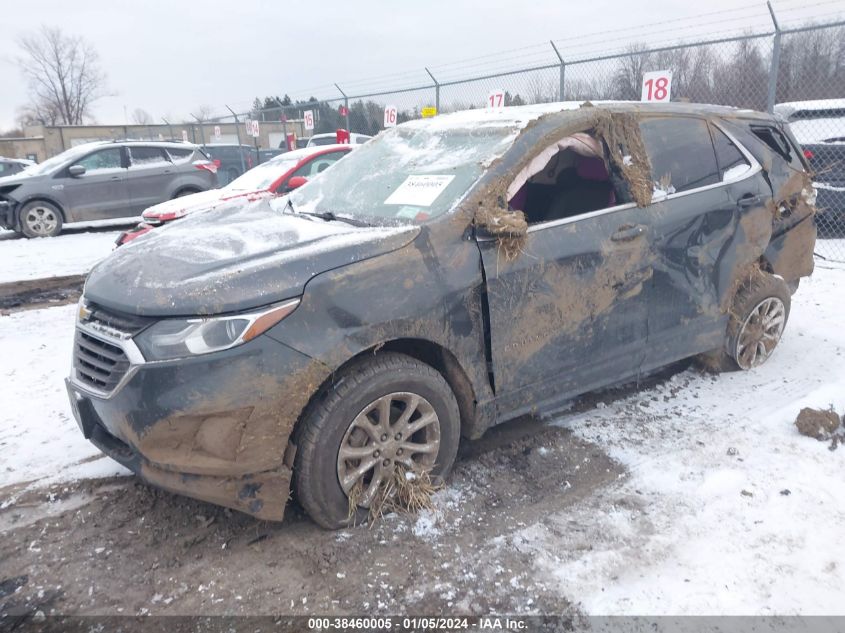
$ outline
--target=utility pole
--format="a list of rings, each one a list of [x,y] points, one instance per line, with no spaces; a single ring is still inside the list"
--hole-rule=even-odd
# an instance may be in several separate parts
[[[347,132],[351,132],[349,121],[349,101],[347,96],[345,92],[341,89],[337,83],[334,83],[335,86],[344,98],[345,118],[345,127]]]

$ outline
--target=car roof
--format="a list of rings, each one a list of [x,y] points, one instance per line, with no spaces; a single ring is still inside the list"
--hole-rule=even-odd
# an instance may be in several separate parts
[[[324,145],[308,147],[290,151],[284,153],[274,157],[268,162],[277,161],[286,161],[291,159],[302,160],[312,156],[342,150],[350,151],[356,148],[354,145],[346,144],[331,144],[329,145]]]
[[[626,111],[640,113],[691,115],[708,115],[755,118],[770,118],[770,115],[752,110],[707,104],[679,102],[663,103],[646,103],[635,101],[572,101],[520,106],[511,106],[498,109],[482,108],[439,115],[433,118],[417,119],[403,123],[399,127],[426,129],[437,131],[491,126],[516,127],[524,127],[531,121],[546,115],[571,111],[576,111],[589,107],[593,107],[615,111]]]
[[[786,102],[777,104],[773,107],[775,112],[787,118],[796,112],[801,111],[811,111],[845,109],[845,99],[827,99],[823,100],[813,100]]]

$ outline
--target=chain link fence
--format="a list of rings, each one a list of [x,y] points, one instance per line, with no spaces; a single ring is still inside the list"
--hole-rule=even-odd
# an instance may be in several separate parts
[[[773,112],[787,118],[813,170],[817,197],[819,238],[816,254],[824,258],[845,262],[845,21],[782,29],[772,13],[772,30],[653,48],[629,43],[623,50],[567,60],[552,41],[545,52],[524,53],[531,65],[497,72],[482,72],[490,65],[483,61],[476,63],[477,74],[467,77],[448,67],[382,79],[384,90],[357,92],[336,84],[337,97],[270,104],[217,120],[284,122],[307,136],[344,129],[373,136],[383,129],[385,107],[395,106],[399,122],[422,117],[426,107],[440,113],[483,107],[490,92],[504,90],[506,106],[573,100],[640,100],[643,73],[655,70],[672,71],[671,100],[708,103]],[[313,130],[306,130],[303,125],[307,111],[314,114]],[[390,83],[406,87],[392,89]]]

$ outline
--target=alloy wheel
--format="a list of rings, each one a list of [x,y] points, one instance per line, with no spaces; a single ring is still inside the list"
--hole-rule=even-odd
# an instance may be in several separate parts
[[[337,476],[344,493],[348,496],[354,487],[360,483],[360,495],[358,506],[368,508],[375,498],[380,487],[387,482],[399,465],[410,471],[428,471],[434,467],[440,445],[440,422],[437,414],[430,402],[420,395],[408,392],[394,392],[381,397],[367,405],[354,419],[342,439],[337,458]]]
[[[741,368],[746,370],[760,365],[767,360],[780,340],[786,321],[786,309],[783,302],[778,297],[770,297],[760,302],[748,315],[742,325],[737,338],[735,360]]]
[[[45,206],[34,206],[27,211],[24,217],[24,222],[29,230],[34,234],[38,236],[50,236],[55,230],[58,224],[58,218],[54,210]]]

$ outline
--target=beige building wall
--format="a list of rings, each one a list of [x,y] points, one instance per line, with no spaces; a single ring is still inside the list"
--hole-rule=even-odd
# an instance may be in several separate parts
[[[255,139],[246,135],[244,124],[223,123],[192,124],[116,125],[52,126],[32,126],[25,128],[23,138],[0,139],[0,156],[19,158],[35,155],[38,163],[75,146],[92,141],[131,139],[138,140],[184,140],[183,132],[189,142],[199,144],[211,144],[216,142],[236,143],[239,132],[241,144],[255,145]],[[285,125],[279,122],[263,122],[259,124],[260,135],[257,140],[260,148],[276,148],[286,132],[296,134],[298,139],[304,136],[304,125],[302,120],[291,120]],[[214,136],[215,126],[219,126],[221,135],[219,140]]]

